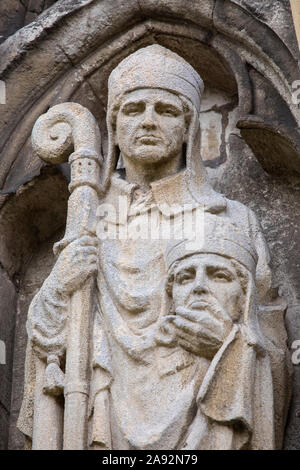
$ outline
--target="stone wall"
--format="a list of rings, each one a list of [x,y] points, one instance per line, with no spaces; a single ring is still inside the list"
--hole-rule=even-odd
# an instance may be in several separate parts
[[[14,33],[19,29],[35,20],[41,13],[55,3],[56,0],[12,0],[8,1],[2,1],[0,5],[0,42],[3,42],[8,37]]]
[[[4,449],[7,448],[8,442],[8,431],[10,416],[10,410],[11,390],[13,366],[13,342],[15,327],[16,311],[16,288],[3,268],[0,273],[0,290],[1,306],[0,325],[1,339],[5,345],[5,364],[0,364],[1,383],[0,390],[0,449]]]
[[[23,448],[24,444],[24,439],[15,426],[19,411],[23,393],[24,371],[24,363],[27,337],[25,328],[28,307],[31,299],[47,276],[53,263],[53,256],[52,249],[53,243],[61,237],[66,215],[67,187],[65,178],[51,169],[46,170],[41,176],[18,190],[17,194],[10,196],[1,213],[0,220],[1,230],[0,239],[1,243],[0,297],[1,301],[0,316],[0,339],[6,343],[6,364],[0,365],[0,450],[8,447],[12,449]]]

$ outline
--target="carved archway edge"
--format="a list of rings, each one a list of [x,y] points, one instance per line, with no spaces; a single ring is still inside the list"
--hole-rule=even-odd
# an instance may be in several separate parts
[[[228,73],[233,72],[238,88],[241,117],[247,116],[252,110],[251,84],[246,65],[248,63],[266,78],[283,99],[296,122],[300,122],[299,110],[292,102],[292,82],[298,78],[298,67],[297,62],[288,49],[269,27],[229,0],[209,0],[187,3],[183,0],[156,3],[150,0],[143,1],[141,5],[134,1],[123,3],[119,1],[80,0],[75,2],[64,0],[53,6],[35,22],[18,32],[1,46],[3,68],[2,77],[6,81],[8,102],[0,111],[1,139],[4,144],[2,150],[0,180],[4,195],[13,192],[15,188],[5,185],[7,178],[13,169],[15,160],[31,132],[32,126],[36,118],[52,104],[69,100],[79,86],[97,67],[101,67],[122,51],[136,48],[141,39],[159,32],[179,37],[188,37],[216,51],[227,65]],[[36,167],[30,175],[23,175],[22,183],[36,175],[40,169]],[[296,154],[300,145],[296,142],[294,146]],[[63,82],[58,93],[58,82]],[[82,9],[87,9],[83,16]],[[159,20],[151,18],[155,15]]]

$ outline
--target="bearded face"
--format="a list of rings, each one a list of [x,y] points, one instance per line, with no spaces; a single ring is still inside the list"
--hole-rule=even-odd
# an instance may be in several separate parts
[[[230,260],[222,256],[211,254],[196,254],[180,261],[174,269],[174,277],[172,291],[175,313],[178,308],[184,308],[199,313],[199,317],[204,314],[211,315],[218,320],[225,319],[230,319],[234,322],[237,322],[243,310],[244,293],[239,274]]]
[[[160,330],[161,334],[158,338],[158,343],[169,346],[177,344],[195,355],[211,359],[222,345],[232,328],[234,322],[238,322],[241,318],[245,301],[245,276],[236,262],[231,261],[225,257],[213,254],[195,254],[175,263],[169,273],[167,287],[167,291],[173,300],[173,312],[161,320]]]

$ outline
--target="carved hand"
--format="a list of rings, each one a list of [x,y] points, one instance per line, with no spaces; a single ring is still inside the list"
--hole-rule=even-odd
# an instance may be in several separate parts
[[[212,359],[225,340],[232,327],[232,323],[227,319],[223,320],[217,319],[207,312],[191,310],[180,307],[176,311],[176,315],[168,315],[162,319],[161,327],[162,335],[159,336],[158,342],[167,346],[173,346],[175,342],[181,346],[186,350],[196,355]]]
[[[98,239],[93,236],[83,236],[68,245],[61,253],[50,275],[55,285],[55,287],[60,293],[68,295],[77,290],[87,279],[89,277],[97,272],[98,250]]]

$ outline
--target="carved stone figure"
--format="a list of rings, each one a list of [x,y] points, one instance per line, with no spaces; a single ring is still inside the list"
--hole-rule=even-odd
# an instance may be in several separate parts
[[[79,105],[68,103],[56,106],[38,120],[33,131],[33,147],[46,161],[61,162],[74,150],[70,158],[72,174],[66,235],[54,248],[58,257],[51,273],[31,303],[27,321],[28,341],[24,398],[18,424],[19,428],[32,442],[32,448],[153,449],[259,449],[280,448],[286,412],[286,393],[282,394],[283,387],[288,387],[286,368],[286,346],[281,334],[283,328],[282,315],[285,306],[278,302],[268,306],[268,323],[264,319],[264,307],[258,307],[266,300],[271,284],[268,250],[254,212],[238,202],[229,200],[211,188],[200,154],[200,131],[199,114],[203,83],[196,71],[178,55],[157,44],[139,50],[121,62],[110,75],[107,115],[109,145],[107,157],[101,157],[99,131],[91,114]],[[192,248],[184,238],[164,234],[166,225],[174,235],[187,229],[196,236]],[[157,237],[149,229],[149,216],[155,223]],[[105,230],[98,231],[97,221]]]
[[[194,384],[193,399],[197,390],[197,412],[182,439],[180,448],[195,449],[273,449],[275,445],[274,437],[275,421],[272,388],[271,358],[268,354],[268,340],[264,338],[258,319],[256,293],[254,277],[257,260],[257,254],[249,239],[239,231],[235,225],[225,219],[220,221],[216,216],[206,215],[204,225],[204,241],[198,249],[190,250],[185,241],[171,243],[166,255],[168,270],[167,292],[172,300],[170,307],[170,314],[163,318],[161,329],[166,331],[160,342],[173,351],[167,356],[172,368],[168,373],[178,373],[185,368],[194,368],[189,385]],[[183,408],[187,409],[193,402],[187,403],[182,398]],[[186,389],[182,387],[187,398]]]

